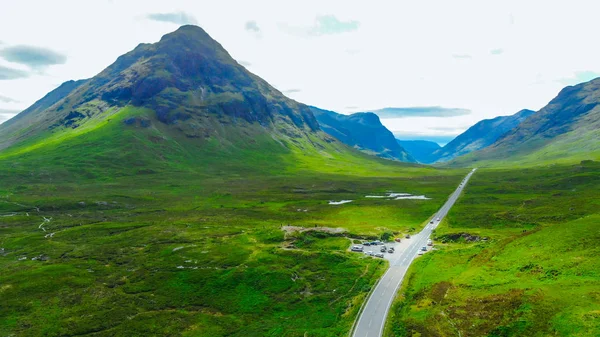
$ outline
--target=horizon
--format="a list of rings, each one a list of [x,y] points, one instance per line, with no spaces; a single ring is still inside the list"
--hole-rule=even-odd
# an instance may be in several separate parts
[[[397,137],[414,140],[422,139],[446,143],[482,119],[513,114],[525,108],[537,111],[557,95],[563,87],[587,81],[600,75],[600,50],[581,41],[576,32],[597,28],[595,21],[584,19],[594,11],[583,12],[544,2],[547,12],[543,18],[537,17],[537,4],[512,2],[487,6],[466,2],[450,5],[439,2],[440,12],[431,12],[428,5],[388,3],[377,8],[356,2],[333,2],[319,6],[293,3],[291,10],[281,5],[269,6],[269,14],[257,6],[239,3],[241,10],[232,15],[227,5],[213,4],[208,12],[202,4],[180,0],[168,5],[150,1],[143,9],[133,5],[99,1],[83,4],[72,1],[62,1],[71,11],[54,13],[52,4],[38,4],[39,10],[32,14],[27,4],[14,5],[0,14],[0,27],[7,33],[0,42],[0,123],[23,110],[65,81],[93,77],[122,55],[141,43],[152,43],[182,25],[191,24],[202,27],[241,64],[289,97],[302,103],[346,114],[357,112],[390,109],[380,121]],[[556,52],[549,41],[561,36],[570,36],[566,47]],[[19,21],[26,14],[45,28],[40,31]],[[97,24],[109,15],[118,23],[110,26]],[[436,24],[432,26],[421,21],[426,12]],[[477,8],[478,17],[470,15]],[[221,19],[226,11],[228,20]]]

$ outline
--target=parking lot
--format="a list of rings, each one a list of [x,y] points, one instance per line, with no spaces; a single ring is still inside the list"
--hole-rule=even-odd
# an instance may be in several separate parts
[[[372,254],[373,258],[379,258],[374,255],[378,253],[382,254],[384,258],[390,262],[390,264],[395,264],[396,260],[398,260],[401,254],[409,247],[411,243],[419,238],[419,234],[416,234],[409,239],[401,238],[401,242],[396,242],[394,241],[382,243],[375,245],[354,244],[351,246],[351,250],[355,247],[361,247],[363,251],[354,251],[357,253],[368,255],[370,251]],[[386,252],[382,253],[381,249],[384,245],[386,248]],[[393,248],[394,252],[389,254],[388,249]],[[427,246],[427,251],[431,250],[432,246]]]

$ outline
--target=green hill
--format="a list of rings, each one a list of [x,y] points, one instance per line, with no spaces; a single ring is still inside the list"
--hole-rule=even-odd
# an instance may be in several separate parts
[[[558,95],[543,108],[528,118],[517,127],[506,134],[493,144],[482,150],[457,159],[454,164],[458,165],[497,166],[550,164],[551,163],[573,163],[588,159],[597,160],[600,156],[600,142],[596,141],[600,138],[600,77],[591,81],[564,88]]]

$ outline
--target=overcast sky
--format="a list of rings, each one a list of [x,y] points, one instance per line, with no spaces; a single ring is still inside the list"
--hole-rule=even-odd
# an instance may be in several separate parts
[[[158,41],[161,36],[186,23],[199,25],[224,46],[234,58],[290,97],[304,103],[343,113],[384,109],[381,114],[383,123],[401,138],[433,139],[443,143],[481,119],[512,114],[523,108],[538,110],[555,96],[562,87],[600,77],[599,6],[596,1],[321,1],[142,1],[39,1],[19,1],[3,3],[0,18],[0,121],[27,107],[64,81],[92,77],[139,43]]]

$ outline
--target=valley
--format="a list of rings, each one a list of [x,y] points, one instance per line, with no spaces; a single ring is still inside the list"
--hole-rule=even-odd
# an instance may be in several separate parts
[[[319,104],[343,92],[345,110],[368,112],[338,113],[302,103],[287,96],[305,93],[298,89],[280,90],[249,70],[253,63],[236,59],[204,30],[182,13],[152,16],[163,24],[176,19],[177,28],[153,43],[140,43],[92,77],[64,82],[18,114],[0,108],[0,116],[11,116],[0,125],[0,336],[154,336],[419,337],[600,336],[600,141],[600,77],[569,85],[537,111],[524,109],[512,115],[483,119],[464,127],[474,113],[471,109],[436,106],[390,107],[368,111],[350,101],[360,99],[328,85],[326,75],[350,74],[348,69],[309,75],[318,79]],[[41,80],[49,69],[67,61],[43,48],[0,43],[0,80]],[[332,16],[318,16],[312,29],[274,25],[304,40],[295,52],[305,51],[304,42],[336,33],[334,27],[357,30],[360,25],[352,20],[343,25]],[[412,83],[400,90],[382,85],[372,94],[385,105],[410,91],[419,102]],[[413,122],[414,138],[395,137],[386,125],[404,128]],[[264,38],[256,21],[248,21],[242,26],[258,40]],[[286,67],[275,52],[259,67]],[[430,125],[438,118],[454,118],[464,124]],[[448,62],[468,62],[472,56],[452,53]],[[370,78],[378,72],[372,64],[356,72]],[[0,105],[22,104],[17,100],[0,94]],[[362,52],[344,47],[343,55],[360,58]],[[435,143],[454,131],[457,135],[446,144]],[[449,85],[420,86],[429,98],[429,90]],[[485,55],[500,56],[503,49],[486,50]],[[237,56],[245,49],[263,49],[234,47]],[[471,99],[484,100],[483,90]],[[339,56],[324,54],[337,64]],[[225,42],[240,37],[223,35]],[[504,100],[494,96],[492,106]]]

